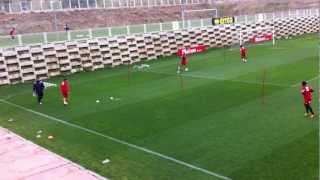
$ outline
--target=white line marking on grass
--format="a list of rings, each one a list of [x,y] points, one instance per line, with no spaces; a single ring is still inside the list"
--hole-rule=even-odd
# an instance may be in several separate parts
[[[315,76],[317,77],[314,77],[306,81],[309,82],[315,80],[319,78],[319,76]],[[301,85],[301,82],[291,85],[291,87],[297,87]]]
[[[57,87],[57,84],[47,82],[43,82],[43,83],[45,87],[46,88],[53,87]]]
[[[257,46],[266,46],[270,44],[259,43],[254,45]]]
[[[270,47],[270,49],[275,50],[288,50],[288,48],[282,47]]]
[[[26,89],[16,93],[13,93],[9,95],[2,97],[2,99],[7,100],[11,99],[13,97],[20,95],[24,95],[28,93],[30,93],[30,97],[32,95],[32,91],[31,87],[29,91],[28,88],[26,91]],[[46,90],[47,89],[53,87],[57,87],[57,84],[50,83],[44,82]]]
[[[176,74],[172,73],[160,72],[152,71],[148,70],[143,72],[148,72],[158,74],[162,74],[167,75],[176,76],[180,75],[185,77],[198,78],[213,80],[224,81],[236,82],[250,84],[260,85],[264,84],[262,82],[250,81],[244,81],[231,79],[227,79],[218,77],[210,76],[199,75],[183,74]],[[273,83],[264,83],[265,85],[269,85],[281,87],[290,87],[289,85]]]
[[[231,180],[231,178],[226,177],[208,170],[191,164],[185,162],[165,155],[148,149],[137,145],[132,144],[122,140],[115,138],[111,136],[100,133],[95,131],[75,124],[50,116],[43,113],[39,112],[33,110],[17,104],[1,99],[0,98],[0,102],[23,110],[37,115],[66,125],[75,128],[79,129],[84,131],[98,136],[103,137],[110,140],[129,147],[148,153],[159,157],[173,162],[186,167],[196,170],[215,177],[226,180]]]
[[[32,96],[32,91],[30,90],[26,90],[16,93],[11,94],[3,97],[2,99],[7,100],[11,99],[12,97],[20,95],[24,95],[28,93],[30,93],[30,96]]]
[[[250,48],[248,47],[263,46],[271,46],[272,49],[273,45],[269,43],[272,43],[270,42],[263,42],[265,43],[250,44],[245,45],[245,47]],[[240,45],[238,45],[238,47],[234,45],[235,46],[227,47],[228,50],[229,48],[229,51],[235,51],[235,50],[239,51],[240,49]]]

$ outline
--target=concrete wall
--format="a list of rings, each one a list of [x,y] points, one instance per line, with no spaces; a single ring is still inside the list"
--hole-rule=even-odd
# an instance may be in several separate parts
[[[7,84],[16,83],[33,80],[37,77],[44,79],[54,76],[72,73],[85,70],[94,70],[107,67],[114,67],[122,64],[135,63],[148,60],[156,59],[161,56],[169,56],[175,54],[178,48],[188,46],[199,44],[203,44],[209,47],[221,47],[239,44],[239,31],[242,30],[243,34],[243,38],[246,42],[255,35],[272,31],[272,22],[261,22],[254,24],[242,24],[223,26],[218,26],[195,29],[182,30],[123,37],[105,38],[90,40],[34,46],[26,46],[7,49],[0,49],[0,85]],[[302,34],[319,32],[320,18],[314,16],[295,18],[280,20],[274,23],[276,34],[276,38],[281,38],[287,36],[297,36]],[[260,31],[261,28],[267,28],[264,31]]]

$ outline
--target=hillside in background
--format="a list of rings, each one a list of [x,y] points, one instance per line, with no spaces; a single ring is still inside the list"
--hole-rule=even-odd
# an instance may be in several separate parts
[[[210,0],[207,4],[198,5],[178,6],[163,7],[141,8],[114,9],[82,10],[47,12],[27,12],[19,14],[12,14],[0,13],[0,35],[7,35],[11,27],[16,27],[18,33],[50,32],[51,31],[62,31],[65,23],[69,24],[72,30],[79,29],[115,26],[119,26],[137,24],[154,23],[181,20],[181,13],[182,9],[195,9],[218,8],[220,16],[230,15],[249,14],[264,12],[280,11],[281,10],[307,8],[318,8],[319,4],[318,0],[247,0],[227,0],[221,1]],[[186,16],[186,19],[192,19],[207,18],[213,16],[208,12],[206,13],[196,13]]]
[[[135,8],[113,9],[79,10],[66,11],[46,12],[35,12],[19,14],[0,14],[0,35],[7,34],[12,27],[17,27],[18,33],[47,32],[50,31],[62,31],[65,23],[69,23],[71,30],[79,29],[103,27],[114,26],[119,26],[137,24],[155,23],[173,21],[181,19],[181,6],[172,6],[170,7]],[[201,5],[191,5],[184,7],[187,9],[203,9],[211,7],[205,3]]]
[[[320,2],[319,4],[319,0],[220,0],[216,1],[213,1],[213,4],[219,9],[221,14],[224,15],[250,14],[262,12],[269,12],[285,10],[290,9],[313,8],[319,8]]]

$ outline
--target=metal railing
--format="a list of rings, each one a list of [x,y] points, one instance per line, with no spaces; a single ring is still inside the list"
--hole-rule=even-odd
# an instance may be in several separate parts
[[[13,39],[9,36],[0,36],[0,47],[6,47],[22,45],[40,44],[44,44],[58,42],[74,41],[79,40],[96,38],[103,37],[108,37],[128,35],[157,32],[166,31],[178,30],[186,28],[194,28],[212,26],[212,21],[211,17],[206,19],[188,20],[183,23],[182,21],[178,21],[159,23],[146,24],[111,27],[99,28],[91,29],[87,29],[67,31],[48,32],[27,34],[23,34],[17,35],[15,39]],[[236,16],[235,19],[237,24],[246,23],[254,23],[264,21],[269,21],[281,19],[297,17],[314,16],[319,16],[319,9],[301,9],[299,10],[295,10],[285,11],[270,13],[263,13],[259,14],[249,15]]]
[[[108,9],[113,8],[125,8],[146,7],[163,6],[178,5],[182,5],[203,4],[207,2],[207,0],[13,0],[9,1],[0,1],[0,12],[2,11],[10,13],[14,13],[30,11],[46,11],[63,10],[86,9],[99,9],[104,8]]]

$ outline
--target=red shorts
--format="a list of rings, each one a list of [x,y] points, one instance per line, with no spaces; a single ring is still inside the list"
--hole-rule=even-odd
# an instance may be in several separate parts
[[[61,92],[64,98],[68,98],[68,92]]]
[[[181,65],[185,65],[183,66],[187,65],[187,60],[185,59],[183,60],[181,60]]]

